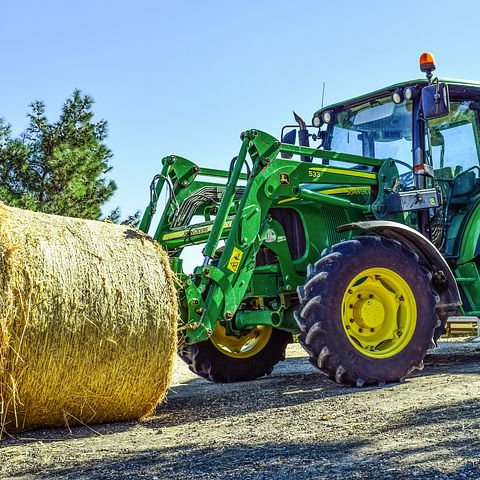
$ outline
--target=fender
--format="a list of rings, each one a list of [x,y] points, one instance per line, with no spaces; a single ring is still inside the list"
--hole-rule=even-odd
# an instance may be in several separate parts
[[[347,224],[337,227],[337,231],[342,232],[354,230],[359,230],[364,234],[373,234],[399,241],[404,246],[418,255],[421,264],[427,268],[432,274],[432,282],[435,288],[436,292],[440,297],[440,302],[437,308],[451,312],[455,311],[462,303],[457,283],[454,275],[446,261],[439,250],[425,237],[417,231],[410,227],[396,222],[379,220],[366,221]]]

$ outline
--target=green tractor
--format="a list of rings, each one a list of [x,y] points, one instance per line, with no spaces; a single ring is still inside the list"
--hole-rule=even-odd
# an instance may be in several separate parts
[[[177,277],[181,307],[180,354],[194,373],[215,382],[249,381],[270,373],[295,335],[309,355],[312,364],[337,383],[356,386],[377,385],[403,380],[411,371],[422,367],[424,356],[442,334],[449,316],[480,316],[480,83],[433,78],[434,63],[431,54],[422,54],[420,65],[427,78],[396,84],[353,99],[331,105],[314,112],[311,126],[296,115],[297,125],[284,127],[280,141],[261,130],[248,130],[241,134],[241,149],[226,171],[200,167],[185,158],[173,155],[163,158],[163,168],[151,183],[151,198],[139,228],[148,233],[162,190],[168,195],[154,237],[168,252]],[[183,263],[188,247],[202,244],[203,259],[190,275],[183,272]]]

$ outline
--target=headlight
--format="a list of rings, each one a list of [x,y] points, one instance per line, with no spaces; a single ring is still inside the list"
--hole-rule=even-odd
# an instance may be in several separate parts
[[[416,96],[417,91],[415,87],[407,87],[404,91],[405,98],[409,101],[414,99]]]
[[[392,95],[392,99],[395,104],[400,104],[403,102],[404,98],[404,94],[402,90],[398,89]]]
[[[322,118],[321,120],[320,116],[315,115],[312,120],[312,122],[313,126],[317,128],[321,126],[322,124]]]
[[[333,122],[334,118],[334,113],[330,110],[326,110],[328,111],[323,112],[322,117],[324,123],[329,124]]]

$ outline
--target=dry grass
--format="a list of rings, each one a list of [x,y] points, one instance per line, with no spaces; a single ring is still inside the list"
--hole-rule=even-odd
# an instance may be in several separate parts
[[[177,301],[166,254],[150,239],[132,228],[91,221],[53,216],[10,208],[0,204],[0,433],[24,430],[38,427],[97,423],[141,418],[149,414],[164,397],[170,380],[176,343]]]

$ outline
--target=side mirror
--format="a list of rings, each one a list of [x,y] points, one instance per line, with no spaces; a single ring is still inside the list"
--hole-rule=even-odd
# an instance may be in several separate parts
[[[448,86],[442,82],[424,87],[422,90],[421,102],[424,120],[432,119],[448,115],[450,110],[450,104]]]
[[[283,135],[281,142],[284,143],[288,144],[295,145],[296,141],[296,130],[292,130]],[[284,152],[281,152],[281,158],[285,159],[289,159],[293,158],[293,154]]]

